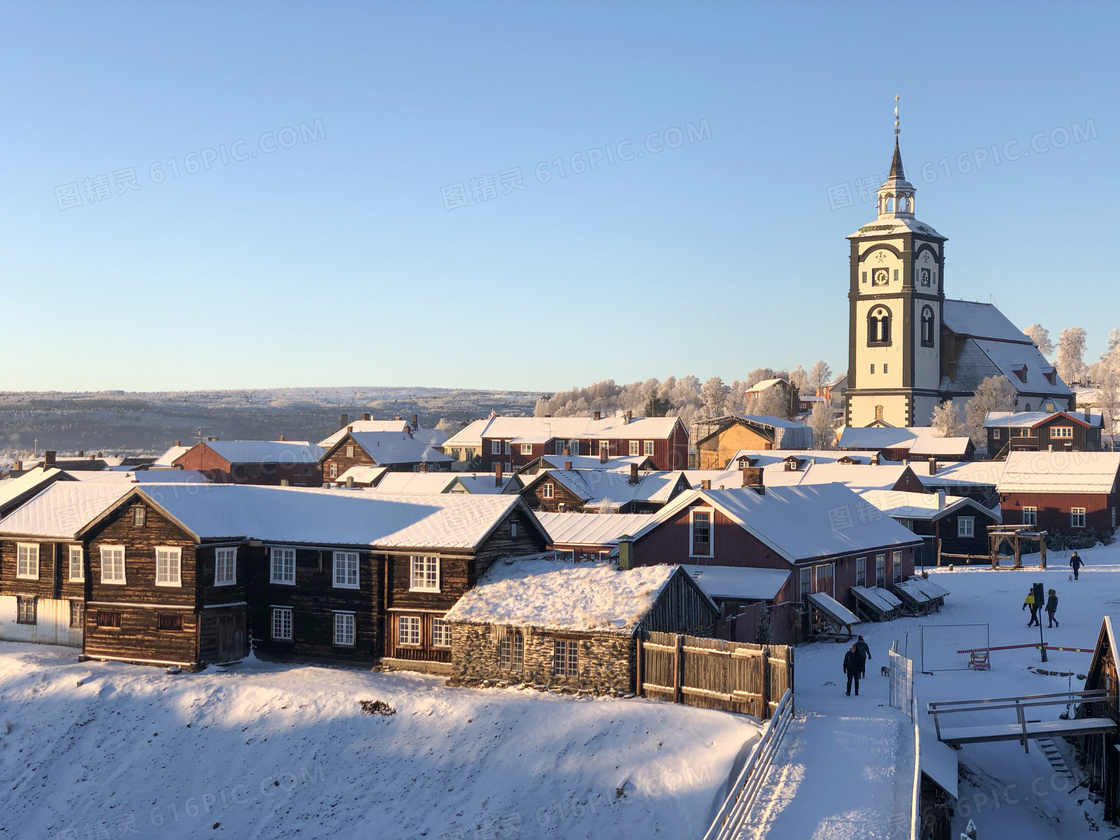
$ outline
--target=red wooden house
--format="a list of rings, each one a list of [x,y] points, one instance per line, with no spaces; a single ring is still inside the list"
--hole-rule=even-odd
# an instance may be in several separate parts
[[[1120,503],[1120,453],[1106,452],[1034,452],[1021,451],[1009,453],[997,485],[1004,524],[1028,524],[1043,530],[1074,534],[1090,529],[1097,531],[1111,531],[1118,526],[1117,508]]]
[[[323,453],[322,448],[304,441],[234,441],[207,440],[199,442],[174,459],[173,465],[181,469],[203,472],[213,482],[260,485],[282,485],[316,487],[322,484],[317,464]]]

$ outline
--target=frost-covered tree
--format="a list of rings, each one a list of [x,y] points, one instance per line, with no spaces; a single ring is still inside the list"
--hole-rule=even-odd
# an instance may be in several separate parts
[[[729,387],[725,402],[725,405],[727,413],[743,413],[746,409],[746,393],[749,388],[744,381],[734,380]]]
[[[1082,328],[1065,328],[1060,333],[1055,364],[1058,374],[1068,385],[1081,381],[1087,373],[1087,368],[1083,360],[1086,347],[1086,331]]]
[[[726,399],[730,390],[719,376],[713,376],[701,386],[701,396],[705,417],[718,417],[726,414]]]
[[[965,430],[977,447],[986,445],[986,434],[983,425],[988,412],[1014,410],[1016,391],[1007,378],[1001,374],[983,379],[972,397],[965,406]]]
[[[807,389],[811,387],[808,383],[808,373],[803,369],[801,365],[798,365],[789,372],[789,382],[791,386],[795,387],[802,393],[806,393]]]
[[[659,417],[666,416],[668,412],[672,409],[672,405],[660,397],[658,387],[653,387],[649,400],[643,408],[643,415],[646,417]]]
[[[1050,339],[1048,330],[1036,323],[1033,323],[1022,331],[1035,343],[1039,350],[1044,356],[1048,357],[1054,352],[1054,345]]]
[[[932,411],[930,425],[942,437],[953,437],[960,436],[966,433],[963,417],[957,404],[950,400],[945,400]]]
[[[832,380],[832,372],[830,366],[823,360],[819,360],[809,369],[808,382],[815,394],[818,388]]]
[[[755,369],[748,373],[746,380],[746,385],[748,389],[752,388],[758,383],[766,379],[775,377],[775,372],[772,368],[764,367]]]
[[[779,386],[774,386],[748,398],[747,407],[747,414],[784,418],[788,417],[788,400],[786,392]]]
[[[809,424],[812,431],[815,448],[827,450],[833,448],[835,444],[835,432],[833,424],[831,407],[824,401],[815,403],[810,415]]]

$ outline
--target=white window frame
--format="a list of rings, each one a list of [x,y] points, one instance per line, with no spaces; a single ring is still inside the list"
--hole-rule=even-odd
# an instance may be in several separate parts
[[[969,516],[958,516],[957,520],[958,528],[958,538],[974,538],[975,534],[975,517]]]
[[[354,445],[350,444],[345,446],[345,457],[349,458],[353,458],[355,450]]]
[[[823,592],[831,597],[835,591],[835,572],[834,565],[830,563],[820,564],[813,567],[813,587],[815,592]],[[822,583],[828,583],[828,589],[822,589]]]
[[[271,619],[271,639],[279,641],[292,641],[294,622],[293,609],[289,607],[273,607]]]
[[[811,567],[806,566],[800,568],[799,575],[799,600],[803,602],[807,600],[807,596],[812,592],[812,571]]]
[[[101,565],[101,584],[126,585],[127,581],[125,545],[101,545],[100,549]]]
[[[432,618],[432,648],[446,649],[452,647],[451,625],[445,618]]]
[[[855,574],[856,586],[866,587],[867,581],[866,557],[857,557]]]
[[[569,455],[578,457],[580,453],[580,442],[578,439],[569,441]]]
[[[332,580],[334,588],[353,589],[360,589],[360,556],[358,552],[342,551],[334,551],[332,555]]]
[[[182,587],[181,562],[181,555],[182,551],[180,547],[162,546],[155,546],[155,586],[160,587]]]
[[[884,588],[887,581],[886,554],[879,554],[875,556],[875,588]]]
[[[355,614],[351,612],[336,611],[332,614],[334,618],[333,643],[335,647],[356,647],[356,625]]]
[[[236,585],[237,547],[228,547],[226,548],[216,548],[215,553],[215,586]]]
[[[69,546],[68,555],[68,577],[70,582],[85,582],[84,569],[84,549],[80,546]]]
[[[689,513],[689,557],[714,557],[714,508],[692,508]],[[708,533],[708,552],[705,554],[699,554],[695,553],[696,544],[695,535],[695,517],[696,513],[702,513],[707,515]]]
[[[1087,521],[1087,509],[1084,507],[1071,507],[1070,514],[1070,526],[1076,528],[1081,528],[1086,527]]]
[[[902,582],[902,551],[894,551],[892,555],[892,580],[895,584]]]
[[[636,456],[640,456],[641,441],[635,440],[630,440],[629,443],[629,455],[633,457]]]
[[[554,499],[554,486],[552,482],[544,482],[542,486],[542,499]]]
[[[533,455],[533,449],[532,444],[520,444],[520,455]]]
[[[1050,430],[1050,439],[1072,439],[1073,435],[1073,426],[1053,426]]]
[[[132,508],[133,527],[145,527],[146,523],[146,508],[142,505],[137,505]]]
[[[1037,526],[1038,522],[1038,510],[1037,506],[1022,506],[1021,524],[1028,525]]]
[[[296,581],[296,550],[292,548],[272,547],[270,551],[270,584],[290,585],[294,586]],[[290,557],[290,578],[288,566],[289,555]],[[280,573],[278,576],[278,560]]]
[[[421,647],[421,618],[418,616],[398,616],[397,620],[398,634],[398,647]]]
[[[645,449],[644,454],[647,456],[654,456],[654,441],[644,441],[644,447]]]
[[[410,591],[421,592],[440,592],[440,559],[438,555],[410,555]]]
[[[336,479],[338,476],[338,467],[337,462],[331,461],[329,465],[329,477],[332,479]]]
[[[17,579],[32,580],[38,580],[40,571],[40,544],[17,543]]]
[[[17,603],[17,618],[16,623],[22,625],[37,625],[37,597],[32,595],[20,595],[16,597]]]
[[[579,675],[579,650],[578,639],[554,639],[553,664],[553,675],[574,677]]]
[[[502,451],[501,446],[502,442],[499,440],[492,440],[491,455],[500,455]]]

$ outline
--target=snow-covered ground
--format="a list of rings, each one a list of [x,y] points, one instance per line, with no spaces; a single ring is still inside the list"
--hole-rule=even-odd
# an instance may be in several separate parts
[[[584,699],[525,690],[448,688],[435,677],[265,663],[252,659],[236,668],[172,675],[156,668],[110,663],[77,663],[71,649],[0,642],[0,838],[265,838],[308,837],[455,840],[534,838],[700,837],[725,794],[729,774],[759,734],[755,719],[639,699]],[[381,700],[396,709],[393,715],[363,714],[360,700]]]

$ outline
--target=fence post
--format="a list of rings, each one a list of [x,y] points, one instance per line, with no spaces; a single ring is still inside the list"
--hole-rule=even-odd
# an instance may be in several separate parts
[[[643,658],[644,654],[643,639],[643,632],[639,631],[637,635],[636,650],[636,678],[635,693],[638,697],[643,696]]]
[[[771,695],[770,686],[771,673],[769,660],[770,656],[770,647],[763,647],[762,655],[761,689],[760,691],[762,708],[760,718],[767,721],[770,717],[769,704]]]
[[[683,655],[684,637],[678,633],[675,637],[676,641],[675,655],[674,682],[674,703],[683,704],[683,680],[684,670]]]

